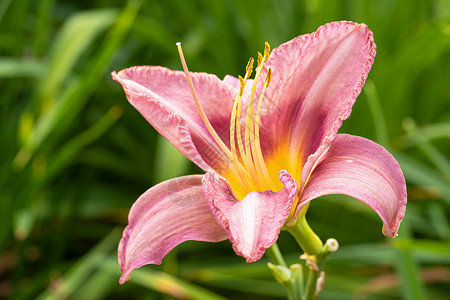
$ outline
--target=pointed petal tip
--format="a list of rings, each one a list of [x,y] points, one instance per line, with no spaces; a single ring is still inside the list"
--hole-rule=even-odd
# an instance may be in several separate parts
[[[257,261],[262,258],[263,254],[264,256],[265,251],[261,251],[261,252],[257,254],[259,255],[253,255],[253,257],[249,257],[245,258],[244,255],[240,255],[243,256],[245,259],[247,264],[248,263],[252,263]]]
[[[130,280],[131,276],[128,272],[124,274],[120,277],[119,282],[119,284],[123,285],[126,281]]]
[[[387,227],[389,226],[383,225],[382,230],[382,232],[385,236],[389,237],[394,238],[398,236],[397,231],[396,229],[395,231],[389,228]]]
[[[120,82],[120,79],[117,77],[119,76],[117,72],[116,71],[112,71],[111,73],[112,79],[118,82]]]

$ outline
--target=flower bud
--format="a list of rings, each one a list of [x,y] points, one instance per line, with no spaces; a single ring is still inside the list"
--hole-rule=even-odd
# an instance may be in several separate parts
[[[268,265],[268,266],[276,280],[282,284],[286,283],[290,281],[292,276],[291,271],[286,267],[278,265],[275,265],[269,262]]]

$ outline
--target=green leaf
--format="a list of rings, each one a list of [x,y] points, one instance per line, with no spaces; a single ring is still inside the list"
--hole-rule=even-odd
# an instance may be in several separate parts
[[[207,290],[160,271],[156,271],[142,268],[135,270],[134,269],[130,282],[137,284],[144,287],[182,299],[215,300],[224,300],[225,298]]]
[[[0,78],[10,78],[25,77],[40,78],[44,73],[46,69],[46,65],[40,61],[34,60],[29,60],[10,58],[0,58]]]
[[[72,16],[66,21],[56,37],[50,51],[50,62],[46,73],[42,78],[37,94],[38,100],[45,107],[53,104],[62,88],[65,80],[71,73],[76,63],[89,47],[93,46],[96,38],[114,23],[118,15],[118,11],[114,9],[97,9],[99,10],[85,11],[81,12]]]

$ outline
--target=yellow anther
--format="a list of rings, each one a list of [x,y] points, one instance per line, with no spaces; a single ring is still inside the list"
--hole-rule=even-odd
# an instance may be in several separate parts
[[[269,57],[270,51],[270,46],[268,42],[265,42],[264,58],[264,63],[267,62],[267,61]]]
[[[255,69],[255,75],[246,99],[243,99],[243,95],[246,84],[253,71],[254,63],[254,59],[250,58],[247,64],[244,77],[238,76],[240,85],[239,90],[235,98],[230,118],[230,125],[229,148],[219,136],[210,123],[202,106],[199,98],[196,92],[179,43],[177,45],[186,79],[194,101],[200,116],[206,128],[218,146],[225,154],[228,159],[229,165],[222,175],[226,176],[235,188],[239,199],[242,199],[248,192],[256,190],[261,191],[270,190],[275,191],[279,190],[271,178],[263,157],[259,132],[261,120],[261,110],[265,92],[271,81],[272,69],[268,68],[261,91],[258,93],[259,99],[255,99],[258,82],[263,71],[263,66],[268,60],[270,52],[270,45],[266,42],[265,44],[264,55],[258,52],[257,65]],[[243,102],[246,102],[245,120],[241,120]]]
[[[244,89],[246,84],[246,80],[239,75],[238,77],[240,81],[240,85],[239,96],[242,97]]]
[[[259,51],[258,54],[258,62],[257,66],[259,67],[261,64],[263,60],[263,57],[261,53]]]
[[[272,70],[273,69],[269,68],[265,79],[265,86],[267,87],[269,86],[271,81]]]
[[[249,60],[247,65],[246,68],[245,80],[246,80],[250,77],[253,70],[254,59],[251,57]]]

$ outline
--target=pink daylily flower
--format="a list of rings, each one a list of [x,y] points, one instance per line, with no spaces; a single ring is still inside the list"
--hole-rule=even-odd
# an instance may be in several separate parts
[[[129,102],[144,116],[151,125],[189,159],[205,171],[205,175],[192,175],[165,181],[147,190],[134,204],[129,215],[129,225],[125,228],[118,252],[122,274],[120,283],[127,281],[132,270],[146,264],[160,264],[164,256],[177,245],[187,240],[214,242],[230,239],[236,253],[250,262],[260,259],[267,248],[274,244],[282,227],[293,223],[303,207],[313,199],[326,194],[345,194],[357,199],[371,207],[382,218],[384,235],[394,238],[405,212],[406,200],[405,179],[397,162],[383,147],[367,139],[337,132],[343,120],[347,118],[371,68],[376,51],[372,33],[366,25],[349,22],[334,22],[322,26],[314,33],[300,36],[274,49],[270,55],[267,46],[264,55],[260,55],[254,81],[250,78],[251,60],[245,77],[240,79],[227,75],[222,81],[214,75],[203,73],[188,73],[199,99],[190,90],[185,73],[154,66],[132,67],[111,75],[122,84]]]

